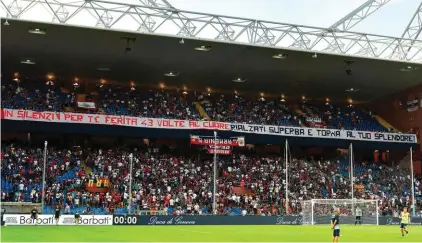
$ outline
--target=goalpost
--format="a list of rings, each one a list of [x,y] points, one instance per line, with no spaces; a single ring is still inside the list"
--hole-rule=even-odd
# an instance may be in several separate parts
[[[302,212],[303,220],[304,224],[330,224],[331,217],[334,213],[334,210],[340,210],[340,224],[354,224],[356,217],[355,213],[357,208],[361,209],[362,215],[361,219],[363,224],[374,224],[378,225],[379,221],[378,202],[377,200],[338,199],[311,199],[313,200],[304,201],[302,207]]]

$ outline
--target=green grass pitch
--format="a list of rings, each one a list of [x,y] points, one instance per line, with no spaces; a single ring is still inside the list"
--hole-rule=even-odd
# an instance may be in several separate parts
[[[330,242],[332,234],[331,228],[327,225],[325,226],[10,226],[1,228],[1,242]],[[342,225],[341,232],[340,242],[422,242],[422,227],[418,226],[408,227],[409,235],[402,237],[398,226],[350,226]]]

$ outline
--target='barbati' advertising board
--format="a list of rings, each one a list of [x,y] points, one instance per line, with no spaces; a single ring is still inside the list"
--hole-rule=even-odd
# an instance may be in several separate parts
[[[113,225],[113,216],[109,215],[81,215],[79,221],[79,225],[85,226],[89,226],[94,225],[100,226]],[[32,220],[30,214],[5,214],[4,217],[5,225],[19,225],[17,226],[33,225],[36,223]],[[55,225],[56,223],[54,215],[38,215],[37,222],[39,226],[46,225]],[[75,225],[75,220],[74,215],[61,215],[59,221],[59,225]]]

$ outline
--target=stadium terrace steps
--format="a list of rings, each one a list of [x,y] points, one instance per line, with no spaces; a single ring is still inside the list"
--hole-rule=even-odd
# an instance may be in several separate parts
[[[84,169],[84,173],[87,175],[88,175],[92,174],[93,170],[92,172],[92,168],[86,165],[86,161],[84,160],[81,161],[81,167],[82,165]]]
[[[75,173],[79,171],[79,167],[76,167],[69,170],[62,175],[56,177],[56,183],[60,183],[66,180],[77,178],[76,177]]]
[[[303,110],[298,109],[294,110],[294,111],[299,117],[307,115],[302,111]],[[302,127],[306,127],[306,126],[305,122],[301,122],[300,125]]]
[[[305,115],[303,111],[299,109],[296,109],[295,112],[300,116],[301,116]]]
[[[69,90],[63,87],[60,87],[60,91],[65,94],[69,94],[72,92],[69,92]]]
[[[205,110],[199,102],[194,102],[194,104],[196,108],[202,117],[209,121],[211,120],[211,119],[208,114],[207,114]]]
[[[396,133],[400,132],[400,131],[396,129],[389,123],[381,117],[378,115],[373,115],[372,117],[378,121],[381,125],[387,128],[389,128],[393,129],[393,132]]]
[[[105,112],[103,108],[99,108],[98,111],[99,114],[104,115],[105,115]]]
[[[74,112],[74,109],[72,107],[66,107],[64,108],[65,112],[72,112],[70,113]]]

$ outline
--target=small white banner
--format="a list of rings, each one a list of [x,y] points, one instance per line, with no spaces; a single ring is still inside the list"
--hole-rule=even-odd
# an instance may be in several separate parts
[[[408,101],[407,104],[407,108],[408,112],[412,112],[417,111],[419,107],[418,106],[419,100],[417,99],[413,99],[415,100]]]
[[[95,109],[96,107],[95,102],[77,102],[79,108],[91,109]]]
[[[317,117],[307,117],[306,120],[307,122],[318,123],[322,123],[322,119]]]

